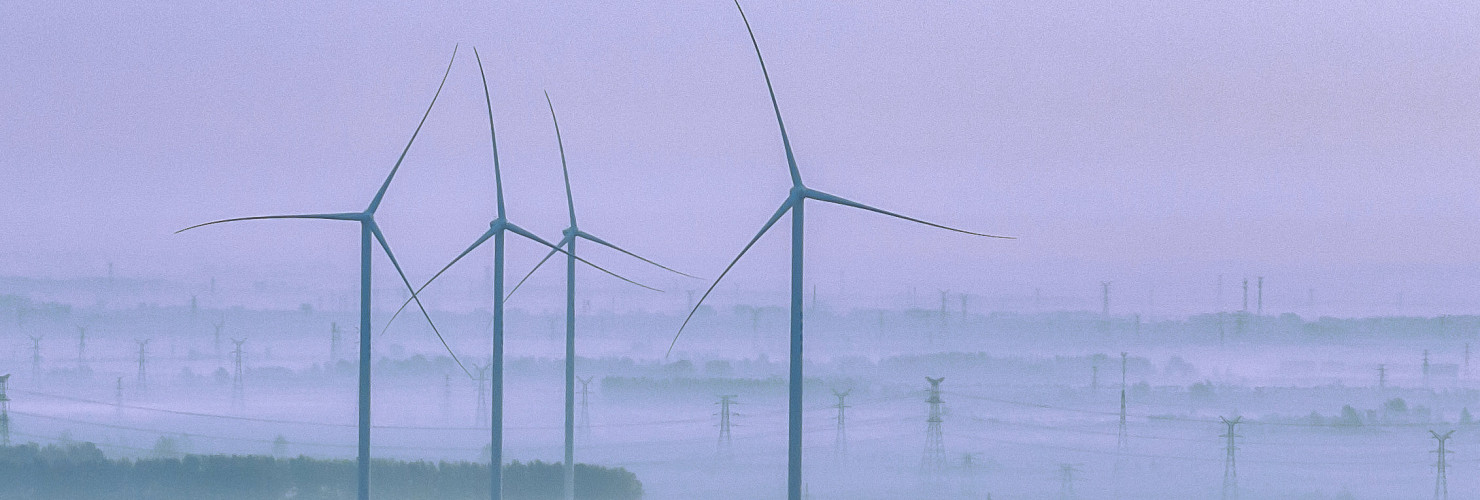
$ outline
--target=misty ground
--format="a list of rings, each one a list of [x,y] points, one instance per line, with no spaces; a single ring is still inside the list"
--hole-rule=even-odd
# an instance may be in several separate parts
[[[1458,498],[1480,496],[1480,484],[1471,473],[1480,462],[1480,426],[1468,421],[1480,404],[1466,351],[1480,329],[1480,317],[1306,318],[1234,311],[1156,318],[1082,311],[970,312],[957,307],[835,310],[815,303],[808,311],[804,481],[810,498],[1058,498],[1070,486],[1076,498],[1218,498],[1224,483],[1226,446],[1221,418],[1243,417],[1237,429],[1237,481],[1243,498],[1429,498],[1435,485],[1434,431],[1458,430],[1449,442],[1449,492]],[[129,303],[125,298],[80,305],[56,298],[71,285],[52,284],[39,293],[16,290],[0,299],[0,374],[8,371],[12,443],[94,442],[108,457],[164,457],[191,454],[252,454],[347,459],[355,454],[356,335],[352,308],[235,308],[205,292],[185,304]],[[589,425],[577,430],[577,462],[632,470],[649,498],[774,498],[786,490],[786,314],[780,307],[704,307],[671,356],[664,353],[682,317],[679,312],[581,310],[577,375],[594,378],[589,391]],[[374,455],[382,459],[486,462],[486,413],[478,411],[479,384],[455,364],[416,316],[408,316],[374,340]],[[507,460],[561,460],[563,316],[513,308],[509,314],[505,435]],[[486,364],[488,312],[432,310],[435,319],[466,366]],[[927,467],[927,377],[942,377],[944,468]],[[735,395],[728,452],[719,429],[720,395]],[[846,450],[838,449],[836,391],[847,390]],[[1126,358],[1126,446],[1119,448],[1121,351]],[[236,397],[233,339],[244,339],[240,398]],[[377,302],[376,325],[384,325],[396,295]],[[331,346],[331,323],[342,329],[338,351]],[[142,378],[137,341],[148,339]],[[85,327],[86,345],[79,360],[79,327]]]

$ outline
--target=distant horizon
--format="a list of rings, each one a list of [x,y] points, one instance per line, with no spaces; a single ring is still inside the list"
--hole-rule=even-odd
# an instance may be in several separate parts
[[[1194,4],[1169,11],[1154,3],[1101,7],[1078,4],[906,5],[904,4],[748,5],[807,184],[901,213],[957,227],[1019,237],[1012,241],[974,239],[822,205],[810,212],[807,284],[881,301],[910,290],[966,290],[985,295],[1022,295],[1038,287],[1057,295],[1092,297],[1101,279],[1123,283],[1119,304],[1148,303],[1155,287],[1157,309],[1190,312],[1211,303],[1214,278],[1267,277],[1270,306],[1298,312],[1309,288],[1338,312],[1395,311],[1399,292],[1413,311],[1480,312],[1480,204],[1471,193],[1480,180],[1473,124],[1480,123],[1480,66],[1478,5],[1267,5],[1246,9]],[[471,47],[479,46],[489,72],[511,218],[549,238],[565,219],[558,155],[541,92],[548,90],[561,114],[577,209],[586,229],[671,267],[711,279],[780,201],[787,175],[764,84],[732,5],[675,2],[639,6],[510,4],[435,8],[405,5],[373,12],[332,5],[46,8],[11,3],[0,8],[0,43],[29,50],[6,51],[0,98],[0,167],[12,174],[0,187],[8,249],[0,275],[73,276],[102,273],[108,262],[134,276],[288,282],[297,288],[353,286],[353,228],[303,221],[265,221],[172,234],[180,228],[220,217],[363,208],[414,127],[455,44],[463,46],[445,90],[379,215],[412,280],[425,279],[488,226],[492,205],[487,123]],[[714,296],[783,293],[785,234],[765,238]],[[702,288],[702,284],[651,273],[617,255],[595,256],[663,289]],[[541,251],[515,244],[509,269],[526,268]],[[626,293],[584,272],[582,289]],[[470,264],[444,279],[478,280],[481,266]]]

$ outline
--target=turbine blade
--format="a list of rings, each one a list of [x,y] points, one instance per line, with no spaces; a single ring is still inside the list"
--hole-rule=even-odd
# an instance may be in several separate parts
[[[568,204],[568,209],[570,217],[570,226],[573,228],[577,226],[576,221],[568,169],[565,155],[557,118],[547,90],[545,95],[551,114],[557,136],[557,142],[560,152]]]
[[[557,250],[551,250],[527,273],[523,276],[517,284],[508,291],[503,300],[507,301],[532,275],[536,271],[559,251]],[[566,240],[564,238],[556,245],[560,247],[565,247]]]
[[[574,259],[595,269],[629,283],[652,291],[663,292],[663,290],[640,283],[604,268],[578,256],[574,256]],[[508,229],[518,234],[559,252],[569,254],[565,250],[513,224],[509,224]]]
[[[406,300],[391,317],[387,322],[381,333],[383,335],[390,325],[419,294],[436,279],[448,270],[455,264],[482,244],[495,235],[495,229],[491,229],[486,232],[465,250],[442,268],[429,279],[420,287],[413,292],[413,297]]]
[[[441,343],[457,365],[470,377],[472,376],[470,371],[463,365],[435,325],[428,312],[417,296],[417,292],[409,281],[395,257],[382,232],[377,226],[371,223],[371,231],[384,251],[406,287],[412,294],[411,299],[415,301],[430,326]]]
[[[788,211],[792,208],[793,198],[788,198],[750,241],[744,247],[720,274],[696,303],[683,322],[665,354],[665,358],[670,354],[679,337],[698,309],[726,275],[766,232]]]
[[[753,31],[738,1],[735,0],[735,4],[745,24],[759,61],[777,120],[794,186],[801,186],[802,182],[780,111],[771,81]]]
[[[358,220],[364,215],[360,213],[332,213],[330,214],[299,214],[258,216],[222,219],[195,225],[176,231],[175,234],[201,227],[211,225],[230,222],[253,220],[282,219],[312,219],[335,220]]]
[[[888,211],[822,192],[808,189],[806,193],[806,197],[821,201],[860,209],[917,223],[933,227],[961,233],[991,238],[1008,239],[1016,239],[1015,237],[994,235],[974,232],[955,228],[933,223]]]
[[[483,84],[483,88],[485,95],[485,99],[489,121],[491,141],[493,149],[493,161],[496,184],[497,216],[501,219],[505,217],[505,209],[501,178],[501,171],[499,161],[496,138],[496,133],[491,105],[491,97],[488,88],[488,84],[481,60],[476,48],[474,47],[475,54]]]
[[[581,237],[593,242],[610,248],[670,272],[691,278],[697,279],[701,278],[673,269],[643,257],[624,249],[586,232],[580,230],[577,234]]]
[[[374,213],[377,209],[410,148],[428,117],[445,83],[448,76],[457,52],[457,46],[455,46],[454,51],[443,77],[431,102],[396,163],[366,210],[369,213]]]

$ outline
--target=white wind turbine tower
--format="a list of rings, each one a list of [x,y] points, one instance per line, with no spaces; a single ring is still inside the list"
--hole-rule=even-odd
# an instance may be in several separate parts
[[[446,80],[457,52],[456,47],[444,75],[430,104],[395,164],[366,209],[358,212],[256,216],[218,220],[181,229],[177,233],[208,225],[237,221],[271,219],[315,219],[358,222],[361,228],[360,289],[360,338],[358,415],[357,498],[363,500],[369,499],[371,366],[371,277],[372,237],[378,242],[408,290],[412,288],[375,220],[374,216],[385,194],[411,146],[428,117]],[[430,325],[431,318],[413,293],[412,299],[416,301]],[[441,340],[441,335],[432,324],[434,331]],[[443,346],[448,346],[443,338]]]
[[[508,220],[506,216],[491,99],[487,84],[486,75],[482,75],[490,127],[490,136],[493,149],[493,163],[495,179],[497,213],[489,228],[467,248],[413,292],[412,299],[434,281],[459,261],[491,238],[494,242],[493,289],[493,319],[492,372],[490,377],[492,414],[491,431],[491,470],[492,478],[491,495],[494,500],[501,498],[501,480],[503,413],[503,369],[504,335],[503,323],[505,295],[503,291],[505,232],[511,232],[549,248],[554,252],[567,253],[559,246],[539,237]],[[624,281],[646,288],[651,288],[623,277],[579,257],[571,258]],[[475,53],[481,76],[483,71],[480,57],[475,47]],[[402,307],[409,305],[410,299]]]
[[[564,442],[564,481],[563,492],[565,500],[574,500],[574,419],[575,349],[575,307],[576,239],[583,239],[604,246],[665,270],[691,278],[699,278],[662,265],[617,246],[580,229],[577,224],[567,163],[556,115],[548,93],[546,93],[547,104],[550,109],[559,148],[567,198],[570,226],[563,230],[563,239],[555,245],[565,249],[567,260],[566,334]],[[510,292],[510,296],[541,266],[555,254],[557,250],[551,250]]]
[[[880,209],[807,187],[803,184],[761,53],[747,19],[737,0],[736,5],[745,23],[762,69],[778,123],[792,181],[792,186],[786,199],[755,236],[749,241],[709,288],[690,312],[670,346],[669,354],[683,329],[693,317],[698,308],[724,277],[754,244],[784,215],[790,210],[792,225],[790,311],[790,341],[788,455],[788,499],[796,500],[802,499],[801,459],[803,354],[803,268],[804,202],[809,199],[860,209],[933,227],[971,235],[996,238],[1010,238],[966,231],[928,222]]]

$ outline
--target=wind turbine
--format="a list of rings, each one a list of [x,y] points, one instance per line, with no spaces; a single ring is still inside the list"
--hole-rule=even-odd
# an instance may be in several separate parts
[[[576,240],[583,238],[589,241],[612,249],[662,269],[691,278],[699,278],[662,265],[617,246],[578,228],[575,213],[567,163],[556,115],[551,99],[546,91],[545,96],[551,113],[560,153],[567,197],[570,226],[563,230],[563,238],[555,246],[564,249],[567,258],[566,345],[565,375],[564,468],[564,500],[574,500],[574,431],[575,335],[575,306]],[[530,270],[510,292],[510,296],[541,266],[555,254],[553,249]]]
[[[493,291],[493,329],[492,362],[494,366],[490,377],[492,413],[491,432],[491,467],[492,480],[491,495],[494,500],[501,498],[502,429],[504,329],[503,323],[505,295],[503,291],[505,232],[511,232],[549,248],[554,252],[567,253],[571,258],[632,284],[656,290],[616,274],[568,252],[509,221],[506,216],[499,161],[497,152],[496,133],[491,105],[491,97],[479,54],[475,48],[475,53],[483,83],[490,126],[496,194],[496,218],[489,223],[489,228],[467,248],[413,292],[412,299],[434,281],[459,261],[490,239],[494,240]],[[409,300],[402,305],[403,310],[409,304]]]
[[[315,219],[358,222],[361,228],[360,291],[361,306],[360,317],[359,395],[358,406],[358,474],[357,483],[358,499],[365,500],[369,498],[370,444],[371,352],[371,277],[372,237],[378,242],[408,290],[412,288],[374,218],[377,209],[410,148],[430,113],[450,71],[457,52],[456,47],[443,77],[431,102],[397,161],[366,209],[358,212],[256,216],[218,220],[185,228],[176,233],[209,225],[237,221],[271,219]],[[431,318],[413,292],[413,298],[430,324]],[[451,350],[433,324],[432,328],[451,354]]]
[[[810,188],[804,185],[787,135],[773,88],[753,32],[738,1],[735,2],[748,31],[764,76],[778,124],[792,182],[788,196],[770,218],[724,270],[695,305],[680,328],[668,350],[670,354],[680,335],[699,307],[724,277],[756,242],[787,212],[791,211],[792,233],[791,249],[790,330],[789,410],[788,441],[788,499],[798,500],[802,497],[801,452],[803,376],[802,348],[803,344],[803,266],[804,202],[809,199],[855,208],[955,232],[991,238],[1012,238],[972,232],[932,223],[877,208]]]

